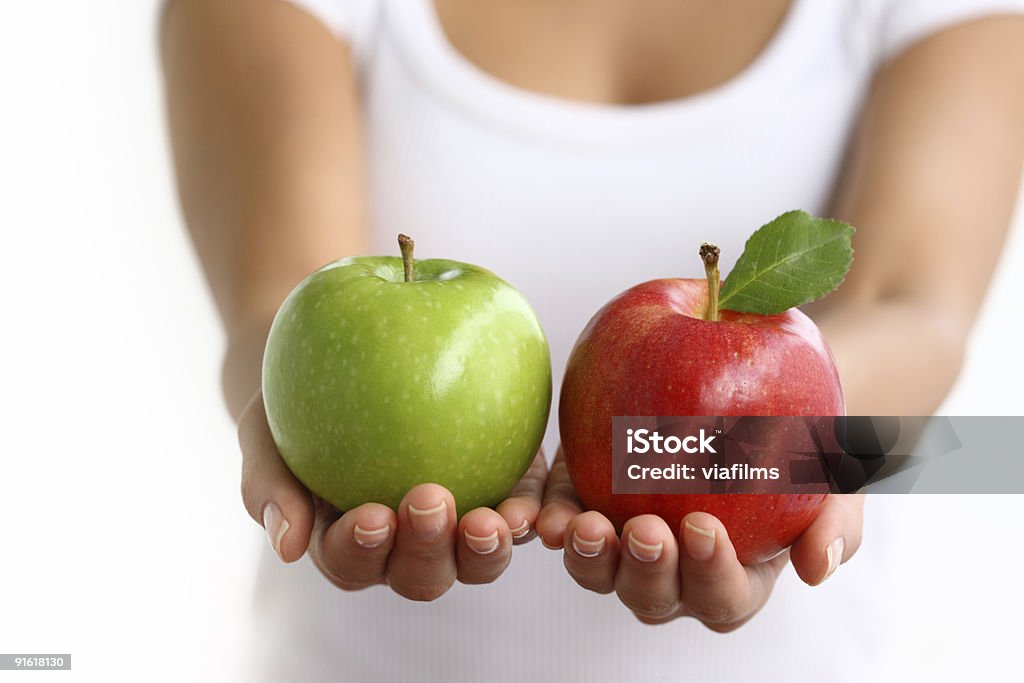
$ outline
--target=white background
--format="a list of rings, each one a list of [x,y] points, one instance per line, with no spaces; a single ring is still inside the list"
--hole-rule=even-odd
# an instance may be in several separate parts
[[[232,680],[244,655],[249,597],[261,531],[244,514],[238,495],[239,458],[230,422],[220,402],[218,378],[223,337],[177,211],[165,137],[155,36],[156,0],[3,2],[0,8],[0,385],[0,652],[72,652],[73,673],[6,674],[0,680]],[[1024,560],[1019,524],[1024,498],[997,496],[949,499],[918,497],[891,569],[903,588],[902,639],[889,653],[892,680],[929,670],[931,680],[1009,679],[1024,626],[1018,568]],[[976,330],[963,374],[941,412],[948,414],[1023,414],[1021,334],[1024,329],[1024,221],[1018,220]]]

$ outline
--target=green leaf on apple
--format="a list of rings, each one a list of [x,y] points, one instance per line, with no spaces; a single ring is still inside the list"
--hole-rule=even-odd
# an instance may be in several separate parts
[[[758,314],[776,314],[819,298],[835,289],[844,279],[852,262],[853,254],[851,240],[855,228],[838,220],[815,217],[803,211],[791,211],[783,214],[759,229],[747,240],[744,250],[722,286],[718,302],[719,308]]]

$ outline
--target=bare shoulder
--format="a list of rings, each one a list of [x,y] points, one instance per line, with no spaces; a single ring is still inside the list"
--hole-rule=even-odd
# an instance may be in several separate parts
[[[164,0],[160,18],[160,45],[164,57],[177,48],[201,49],[217,46],[223,58],[231,56],[234,46],[244,44],[249,53],[280,50],[301,56],[305,54],[316,53],[333,56],[335,60],[348,58],[348,46],[328,29],[326,25],[301,8],[283,0]],[[260,42],[253,43],[252,38],[261,38]]]
[[[1020,97],[1024,96],[1024,82],[1020,79],[1024,68],[1024,15],[1000,14],[963,22],[937,32],[911,44],[882,66],[881,74],[894,72],[901,77],[908,77],[949,80],[966,77],[978,81],[980,85],[1002,82],[1015,86],[1011,89]]]

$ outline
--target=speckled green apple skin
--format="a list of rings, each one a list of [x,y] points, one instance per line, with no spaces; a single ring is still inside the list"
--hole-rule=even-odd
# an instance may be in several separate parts
[[[405,493],[416,484],[431,482],[445,486],[454,494],[459,514],[479,506],[494,506],[509,494],[529,466],[541,442],[547,423],[551,398],[551,370],[548,343],[533,310],[523,296],[491,272],[475,266],[447,260],[415,261],[415,280],[405,283],[401,258],[363,256],[342,259],[313,272],[285,299],[271,327],[263,363],[263,390],[268,420],[276,445],[289,468],[311,491],[343,511],[373,500],[396,509]]]

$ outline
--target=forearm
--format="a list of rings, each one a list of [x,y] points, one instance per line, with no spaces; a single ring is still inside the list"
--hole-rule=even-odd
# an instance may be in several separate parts
[[[221,369],[221,382],[225,403],[232,417],[237,419],[245,407],[261,386],[263,353],[270,326],[270,320],[262,325],[255,326],[249,331],[233,330],[228,336],[228,342]]]
[[[259,386],[261,350],[274,313],[285,296],[306,274],[336,257],[366,251],[357,98],[348,50],[305,14],[278,0],[175,0],[164,14],[162,44],[170,131],[184,216],[225,327],[228,343],[223,376],[226,402],[235,417]]]
[[[953,321],[912,300],[895,300],[842,305],[822,314],[815,319],[835,355],[846,399],[847,413],[851,415],[931,415],[947,394],[958,374],[962,361],[965,331]]]

